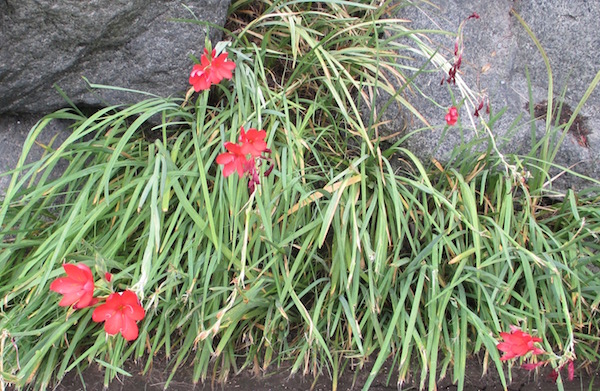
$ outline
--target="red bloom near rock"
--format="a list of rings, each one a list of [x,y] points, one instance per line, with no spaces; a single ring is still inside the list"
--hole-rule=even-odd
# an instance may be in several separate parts
[[[232,79],[232,71],[237,67],[235,63],[227,59],[228,54],[225,51],[215,58],[216,51],[214,50],[209,54],[208,50],[205,47],[204,53],[201,57],[201,63],[194,65],[189,78],[189,82],[193,87],[196,92],[209,89],[212,84],[218,84],[224,79]]]
[[[95,322],[105,322],[104,328],[107,334],[114,335],[120,332],[123,337],[129,341],[135,340],[138,336],[139,332],[136,322],[143,319],[145,315],[145,311],[139,302],[137,295],[131,291],[127,290],[120,293],[114,293],[108,296],[105,303],[97,307],[92,314],[92,320]]]
[[[87,307],[94,304],[98,301],[93,298],[94,284],[93,276],[89,266],[82,264],[64,264],[63,267],[68,277],[58,278],[51,283],[49,290],[62,294],[64,298],[59,302],[59,306],[68,306],[72,305],[76,309]]]
[[[448,109],[448,113],[446,114],[445,119],[448,125],[452,126],[453,125],[457,122],[458,116],[458,111],[456,107],[453,106]]]
[[[502,362],[517,357],[525,356],[530,350],[534,355],[545,353],[542,349],[535,347],[533,343],[542,342],[542,339],[537,337],[533,337],[514,326],[511,326],[511,333],[501,332],[500,334],[504,341],[498,344],[496,348],[505,353],[501,358]]]

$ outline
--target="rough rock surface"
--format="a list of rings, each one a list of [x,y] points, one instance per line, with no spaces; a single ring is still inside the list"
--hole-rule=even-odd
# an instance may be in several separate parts
[[[460,74],[473,91],[489,98],[493,112],[506,107],[506,112],[494,126],[493,130],[504,153],[528,153],[531,148],[531,118],[526,107],[529,101],[526,67],[530,75],[534,103],[542,103],[547,97],[549,84],[544,60],[527,32],[511,12],[512,7],[526,21],[549,57],[554,79],[554,96],[559,98],[566,87],[564,103],[574,109],[600,68],[597,57],[600,47],[597,16],[600,12],[600,2],[585,0],[499,0],[495,1],[477,0],[466,2],[462,0],[432,1],[435,5],[413,0],[414,6],[400,7],[396,16],[411,20],[410,28],[439,29],[456,33],[461,22],[475,11],[481,19],[472,19],[464,24],[464,53]],[[419,88],[441,106],[436,106],[428,99],[418,95],[407,97],[434,128],[423,131],[410,138],[404,146],[426,161],[432,156],[439,160],[447,159],[454,147],[475,137],[465,106],[460,103],[461,96],[456,86],[440,83],[446,72],[419,73],[414,82]],[[580,113],[586,118],[582,123],[590,133],[584,139],[574,134],[567,134],[556,158],[556,163],[600,180],[599,150],[600,141],[600,91],[594,91]],[[400,117],[391,109],[382,119],[390,120],[386,130],[391,134],[399,131],[408,123],[409,130],[420,128],[424,124],[413,118]],[[444,114],[453,103],[451,91],[459,102],[463,131],[458,126],[447,129],[443,143],[438,144],[444,133]],[[430,35],[434,47],[449,60],[453,59],[454,36]],[[582,187],[586,183],[574,177],[562,176],[560,187]],[[417,64],[430,70],[434,68],[423,58],[415,58],[411,65]],[[537,120],[537,138],[543,134],[544,121]],[[522,116],[517,125],[512,122]]]
[[[184,3],[170,0],[61,0],[1,0],[0,5],[0,113],[47,113],[67,104],[52,86],[56,84],[77,104],[98,105],[130,102],[137,97],[123,92],[109,91],[90,93],[82,76],[91,82],[144,91],[165,96],[185,90],[189,71],[193,63],[189,55],[200,56],[205,41],[206,25],[177,22],[174,18],[195,19],[223,26],[229,2],[220,0],[192,0]],[[209,33],[212,40],[219,37],[219,30],[212,28]]]
[[[21,155],[22,148],[30,131],[37,123],[35,116],[30,115],[18,116],[6,115],[0,117],[0,205],[2,196],[4,196],[12,178],[9,172],[14,169]],[[68,137],[69,133],[67,121],[60,121],[56,120],[50,122],[37,139],[37,143],[32,146],[27,156],[25,163],[32,163],[40,159],[45,152],[44,147],[56,148]],[[53,172],[50,178],[54,179],[60,176],[62,171],[66,168],[67,162],[61,161]]]

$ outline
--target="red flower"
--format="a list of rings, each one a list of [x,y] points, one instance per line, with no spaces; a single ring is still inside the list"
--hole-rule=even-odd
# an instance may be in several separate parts
[[[210,55],[205,47],[204,53],[201,57],[201,63],[194,65],[189,78],[189,82],[193,87],[196,92],[203,90],[209,89],[212,84],[218,84],[223,78],[232,79],[232,72],[236,66],[234,62],[226,60],[228,55],[225,51],[215,58],[216,51],[214,49]]]
[[[228,80],[232,78],[232,71],[235,69],[236,65],[235,63],[227,60],[228,53],[224,52],[215,58],[216,51],[214,49],[211,54],[211,60],[208,61],[212,63],[210,69],[211,80],[215,85],[222,81],[224,78]],[[205,59],[208,54],[207,48],[205,50]]]
[[[227,151],[218,155],[216,159],[216,163],[224,165],[223,172],[223,176],[226,177],[231,175],[235,170],[241,178],[244,174],[244,172],[249,170],[254,164],[254,160],[248,160],[243,150],[241,145],[235,144],[227,141],[224,145]]]
[[[453,125],[457,122],[458,116],[458,111],[456,107],[453,106],[448,109],[448,113],[446,114],[445,119],[448,125],[452,126]]]
[[[60,277],[53,281],[50,286],[50,290],[62,294],[64,298],[59,302],[59,306],[69,306],[73,304],[75,309],[83,308],[95,304],[97,300],[93,299],[94,283],[92,272],[88,266],[83,264],[62,264],[68,277]]]
[[[145,312],[143,308],[140,304],[137,295],[131,291],[127,290],[121,293],[114,293],[108,296],[105,303],[97,307],[92,314],[92,321],[99,322],[105,321],[104,327],[107,334],[114,335],[120,332],[123,337],[129,341],[135,340],[138,336],[139,331],[136,322],[143,319]]]
[[[504,341],[498,344],[496,348],[505,353],[500,360],[505,361],[517,357],[525,356],[530,350],[534,355],[544,353],[544,351],[534,346],[534,343],[538,342],[542,342],[541,338],[533,337],[514,326],[511,326],[511,333],[501,332],[500,334]]]
[[[245,128],[241,127],[241,133],[239,137],[239,141],[241,145],[241,150],[243,154],[250,154],[254,158],[260,156],[263,152],[267,151],[267,145],[264,140],[266,136],[266,132],[263,130],[258,130],[254,128],[250,128],[246,133]]]
[[[269,161],[271,160],[262,154],[270,152],[265,141],[266,135],[265,131],[251,128],[247,131],[241,126],[241,132],[238,138],[239,144],[227,142],[224,145],[228,152],[219,154],[216,159],[216,163],[224,165],[223,172],[223,176],[226,177],[237,171],[240,178],[247,173],[249,178],[248,187],[251,193],[254,192],[256,185],[260,183],[259,173],[258,168],[263,159]],[[269,175],[273,168],[272,166],[265,171],[265,176]]]
[[[211,85],[210,75],[204,68],[201,64],[195,64],[192,70],[189,78],[189,82],[193,87],[196,92],[209,89]]]

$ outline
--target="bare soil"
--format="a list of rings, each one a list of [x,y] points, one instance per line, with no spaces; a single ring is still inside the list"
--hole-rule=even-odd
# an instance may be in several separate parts
[[[256,376],[246,371],[229,378],[224,384],[217,381],[194,384],[192,380],[192,365],[187,365],[179,369],[167,389],[175,391],[193,390],[258,391],[277,391],[281,390],[294,391],[324,391],[334,389],[329,375],[323,375],[315,379],[311,376],[290,375],[288,370],[280,370],[269,372]],[[133,376],[120,376],[109,384],[108,391],[156,391],[163,390],[170,373],[164,360],[155,359],[151,370],[143,376],[143,363],[129,363],[124,369]],[[512,382],[508,387],[508,391],[530,391],[539,390],[550,391],[559,389],[550,376],[551,368],[542,368],[538,373],[517,369],[512,370]],[[79,373],[73,371],[67,375],[59,385],[55,387],[55,391],[74,391],[103,390],[104,371],[96,365]],[[478,358],[469,359],[465,376],[465,391],[503,391],[497,372],[491,368],[486,375],[482,376],[482,366]],[[578,368],[572,381],[564,381],[564,391],[587,391],[600,390],[600,372],[597,367],[593,370]],[[369,374],[370,367],[359,370],[346,370],[338,382],[337,389],[341,391],[352,390],[361,390]],[[375,391],[408,390],[419,390],[418,384],[405,384],[400,388],[396,383],[397,377],[394,373],[389,377],[390,366],[388,364],[369,389]],[[437,382],[437,391],[453,391],[458,389],[449,378]],[[562,376],[566,376],[565,370]]]

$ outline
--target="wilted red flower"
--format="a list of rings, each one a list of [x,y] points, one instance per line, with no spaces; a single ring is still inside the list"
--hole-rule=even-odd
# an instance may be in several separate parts
[[[218,155],[216,159],[216,163],[224,165],[223,170],[223,176],[227,177],[236,171],[241,178],[244,174],[244,172],[250,169],[255,161],[247,159],[241,145],[235,144],[227,141],[224,145],[227,151]]]
[[[142,320],[145,315],[145,311],[139,302],[137,295],[131,291],[127,290],[120,293],[114,293],[108,296],[105,303],[97,307],[92,314],[92,320],[95,322],[105,322],[104,328],[107,334],[114,335],[120,332],[123,337],[129,341],[135,340],[139,333],[136,321]]]
[[[535,369],[543,365],[547,364],[547,362],[545,361],[539,361],[541,362],[533,363],[525,363],[521,366],[523,369],[530,370],[530,371]]]
[[[453,125],[457,122],[458,116],[458,111],[456,107],[453,106],[449,108],[447,114],[446,113],[445,119],[448,125],[452,126]]]
[[[87,307],[94,304],[98,301],[93,299],[94,283],[92,272],[88,266],[84,264],[62,264],[68,277],[60,277],[53,281],[50,286],[50,290],[62,294],[64,298],[59,302],[59,306],[68,306],[72,305],[76,309]]]
[[[246,133],[245,128],[241,127],[241,132],[239,137],[239,141],[241,145],[241,149],[242,153],[252,155],[253,158],[260,156],[263,152],[267,151],[267,145],[264,140],[266,136],[266,131],[262,130],[258,130],[254,128],[250,128]]]
[[[480,17],[475,11],[472,14],[461,22],[458,29],[458,33],[455,41],[454,50],[454,55],[455,59],[451,67],[448,72],[448,77],[442,79],[441,83],[442,85],[445,81],[449,83],[456,84],[456,75],[459,71],[461,66],[462,60],[462,54],[464,49],[463,38],[463,34],[462,30],[466,22],[471,19],[479,19]]]
[[[456,84],[456,75],[460,68],[462,61],[462,54],[459,54],[457,58],[453,64],[448,72],[448,78],[446,79],[447,78],[442,79],[441,83],[442,85],[445,81],[449,83]]]
[[[574,361],[575,360],[571,359],[567,362],[567,377],[570,382],[574,379],[574,372],[575,370],[574,365]],[[555,382],[557,380],[561,370],[563,369],[564,365],[564,364],[554,369],[549,373],[549,377]]]
[[[225,51],[215,58],[216,51],[214,50],[209,54],[208,50],[205,47],[204,53],[201,57],[201,63],[194,65],[189,78],[189,82],[193,87],[196,92],[203,90],[209,89],[212,84],[218,84],[223,78],[232,79],[232,72],[236,66],[234,62],[226,60],[228,55]]]
[[[567,365],[568,376],[568,380],[571,381],[574,379],[574,364],[573,360],[570,360]]]
[[[523,356],[531,351],[534,355],[544,353],[542,349],[535,347],[533,343],[542,342],[542,339],[537,337],[533,337],[514,326],[511,326],[511,333],[501,332],[500,334],[504,341],[498,344],[496,348],[505,353],[500,360],[505,361],[517,357]]]
[[[479,111],[483,109],[484,104],[484,100],[482,99],[481,99],[477,108],[475,109],[474,114],[475,117],[479,117]]]

